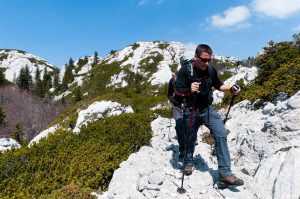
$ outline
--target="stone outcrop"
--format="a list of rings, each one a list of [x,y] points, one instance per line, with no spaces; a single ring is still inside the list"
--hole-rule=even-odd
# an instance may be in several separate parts
[[[194,155],[195,170],[191,176],[185,177],[184,182],[185,193],[179,193],[178,189],[181,185],[181,170],[182,164],[178,157],[178,146],[176,138],[173,119],[159,117],[152,122],[153,137],[149,146],[142,147],[139,152],[130,155],[127,161],[121,163],[120,168],[116,170],[110,183],[108,191],[102,195],[98,195],[98,199],[119,198],[238,198],[293,198],[298,199],[300,195],[300,158],[300,116],[300,92],[285,101],[277,101],[276,104],[265,103],[258,109],[253,107],[249,101],[242,101],[233,107],[226,125],[229,132],[228,137],[228,142],[231,155],[233,173],[245,180],[245,185],[240,187],[227,189],[218,189],[218,182],[217,161],[212,152],[212,147],[202,141],[202,135],[209,130],[204,127],[200,128],[198,134],[198,143]]]

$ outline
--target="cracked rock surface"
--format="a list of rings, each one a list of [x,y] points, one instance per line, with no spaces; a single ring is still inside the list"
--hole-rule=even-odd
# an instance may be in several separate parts
[[[229,119],[226,124],[228,131],[228,143],[231,156],[233,173],[244,180],[244,186],[234,188],[218,189],[218,180],[217,161],[212,152],[212,147],[202,141],[201,135],[209,130],[204,127],[200,128],[198,134],[198,144],[195,149],[194,158],[195,168],[191,176],[185,176],[183,186],[186,193],[181,193],[177,191],[181,184],[181,173],[182,163],[178,158],[178,147],[175,130],[175,123],[173,119],[159,117],[151,123],[153,135],[149,146],[142,147],[137,153],[131,154],[127,160],[120,164],[120,168],[115,171],[107,192],[97,195],[98,199],[129,198],[135,199],[156,198],[188,198],[192,199],[207,198],[275,198],[284,198],[299,199],[300,193],[300,91],[290,98],[275,103],[265,103],[259,108],[254,108],[249,101],[243,101],[235,105],[231,110]],[[227,110],[220,110],[221,115]]]

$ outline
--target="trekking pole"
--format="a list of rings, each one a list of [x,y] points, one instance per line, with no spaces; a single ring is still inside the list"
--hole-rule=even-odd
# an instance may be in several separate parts
[[[180,193],[184,193],[187,191],[183,188],[184,178],[184,173],[185,163],[186,165],[185,161],[187,154],[187,148],[189,140],[189,137],[188,132],[186,126],[185,117],[184,117],[186,114],[185,115],[186,110],[186,106],[184,106],[183,116],[183,121],[184,135],[185,135],[184,138],[185,138],[184,143],[185,144],[184,148],[184,152],[183,167],[182,171],[181,186],[177,191]],[[193,94],[192,101],[192,109],[190,117],[193,117],[193,111],[196,99],[196,94]],[[190,127],[190,131],[191,129],[192,131],[191,126],[188,126]]]
[[[229,113],[231,108],[233,105],[234,100],[236,96],[237,95],[232,95],[231,102],[230,100],[230,105],[227,112],[225,116],[225,120],[224,118],[223,122],[225,124],[228,118]]]
[[[169,128],[169,134],[170,136],[171,123],[171,122],[173,115],[173,107],[172,105],[171,114]]]
[[[228,118],[229,113],[232,106],[233,106],[234,100],[236,96],[236,95],[233,94],[230,102],[230,105],[227,112],[225,116],[225,120],[224,118],[223,123],[225,124]],[[235,88],[239,89],[239,87],[236,83],[233,87],[237,87]]]
[[[184,179],[184,174],[185,160],[187,153],[186,155],[187,151],[187,134],[185,122],[185,117],[184,119],[186,109],[185,108],[184,106],[183,116],[183,120],[184,136],[184,154],[182,170],[181,186],[182,187],[180,187],[176,190],[180,193],[186,193],[186,191],[183,187]]]

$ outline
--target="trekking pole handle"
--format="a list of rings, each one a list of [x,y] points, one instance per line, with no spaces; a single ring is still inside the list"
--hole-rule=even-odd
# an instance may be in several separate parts
[[[202,79],[198,78],[196,79],[195,77],[194,79],[190,79],[192,80],[192,85],[194,83],[198,83],[199,85],[199,87],[197,91],[195,91],[193,92],[199,93],[200,92],[201,80]]]
[[[237,95],[239,93],[234,93],[240,90],[240,86],[237,84],[233,84],[235,85],[231,86],[230,91],[233,95]]]

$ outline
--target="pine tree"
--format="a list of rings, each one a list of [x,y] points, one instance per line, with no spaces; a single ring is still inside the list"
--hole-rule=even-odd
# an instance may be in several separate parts
[[[12,134],[12,138],[17,141],[17,142],[21,144],[22,142],[21,134],[22,134],[20,125],[18,122],[15,127],[16,128],[14,132]]]
[[[53,86],[55,90],[55,92],[59,91],[60,87],[60,84],[59,73],[55,73],[54,75]]]
[[[72,59],[73,58],[70,58],[69,63],[69,65],[66,65],[65,68],[66,68],[64,76],[62,82],[62,87],[61,85],[62,91],[66,91],[68,88],[68,84],[73,82],[74,80],[74,76],[72,70],[73,72],[74,67],[74,63]]]
[[[36,68],[35,77],[35,82],[37,83],[40,79],[40,72],[39,67]]]
[[[74,67],[74,62],[72,58],[70,58],[69,61],[69,65],[67,65],[73,69],[75,66]]]
[[[28,66],[24,67],[26,68],[21,68],[20,73],[17,79],[17,83],[20,88],[29,91],[32,85],[32,78],[30,74]]]
[[[30,73],[28,65],[26,65],[25,68],[25,73],[28,86],[27,90],[29,91],[33,86],[32,77]]]
[[[41,76],[39,68],[37,66],[35,74],[35,94],[42,98],[45,97],[45,90],[44,85],[40,77]]]
[[[35,87],[35,91],[36,95],[37,95],[42,98],[44,98],[46,93],[46,89],[44,88],[46,88],[43,81],[42,80],[38,80],[36,83]]]
[[[4,124],[5,118],[5,114],[1,106],[0,107],[0,125]]]
[[[294,34],[293,37],[294,42],[296,46],[300,49],[300,33],[296,34]]]
[[[4,85],[6,82],[5,76],[3,71],[0,69],[0,85]]]
[[[52,81],[50,73],[48,73],[47,68],[48,67],[45,67],[43,77],[43,83],[45,87],[46,94],[48,94],[49,90],[52,86]]]
[[[82,99],[81,88],[79,87],[78,86],[75,90],[75,102],[81,101]]]
[[[84,62],[87,63],[88,63],[88,57],[86,55],[84,58]]]
[[[96,66],[98,64],[99,60],[98,54],[96,50],[94,53],[94,59],[92,65],[92,67]]]

